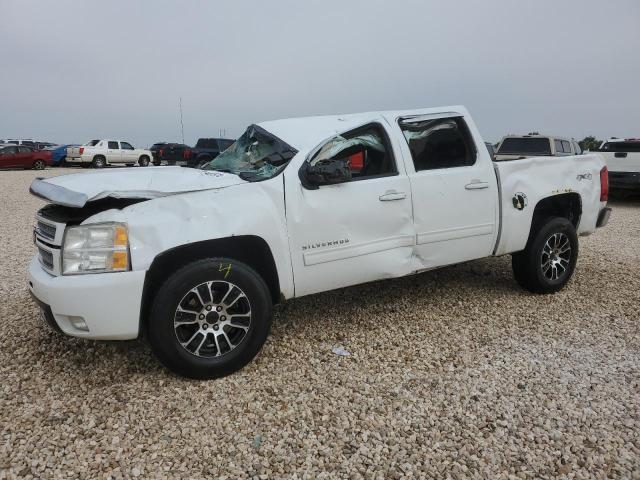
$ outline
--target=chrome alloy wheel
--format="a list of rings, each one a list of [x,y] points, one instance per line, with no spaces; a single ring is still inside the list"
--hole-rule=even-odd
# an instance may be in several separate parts
[[[234,350],[244,339],[251,325],[251,305],[245,293],[235,284],[220,279],[199,284],[184,295],[177,307],[174,318],[174,328],[176,336],[181,346],[190,353],[199,357],[220,357]]]
[[[567,273],[571,260],[571,245],[568,237],[563,233],[556,233],[547,239],[542,250],[541,257],[541,265],[544,276],[548,279],[553,280],[557,280]]]

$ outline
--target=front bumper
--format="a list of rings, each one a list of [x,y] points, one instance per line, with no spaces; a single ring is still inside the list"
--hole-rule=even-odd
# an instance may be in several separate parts
[[[141,301],[145,275],[144,271],[121,272],[65,276],[53,276],[43,270],[36,255],[29,264],[28,283],[30,292],[35,298],[47,320],[53,320],[62,332],[72,336],[100,340],[123,340],[136,338],[139,334]],[[86,328],[78,328],[84,322]]]

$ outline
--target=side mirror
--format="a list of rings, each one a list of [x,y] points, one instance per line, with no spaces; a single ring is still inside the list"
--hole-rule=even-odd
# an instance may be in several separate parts
[[[318,162],[312,166],[309,162],[305,162],[299,172],[300,179],[303,186],[308,189],[318,189],[319,186],[326,185],[330,185],[349,182],[352,177],[348,162],[348,159],[331,159]]]

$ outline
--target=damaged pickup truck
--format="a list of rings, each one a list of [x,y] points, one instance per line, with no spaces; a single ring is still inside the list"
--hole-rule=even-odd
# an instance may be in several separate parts
[[[602,158],[597,154],[557,158],[531,158],[493,163],[473,120],[462,106],[443,108],[290,119],[253,124],[231,147],[198,170],[170,167],[139,169],[122,174],[114,170],[66,175],[33,181],[31,193],[50,202],[36,214],[35,242],[38,252],[29,267],[29,288],[50,325],[68,335],[92,339],[132,339],[144,333],[160,361],[175,373],[196,379],[226,375],[246,365],[258,353],[269,332],[273,305],[287,299],[376,280],[398,277],[484,257],[511,254],[516,282],[533,293],[553,293],[564,287],[574,272],[578,255],[578,235],[588,235],[608,222],[608,175]]]

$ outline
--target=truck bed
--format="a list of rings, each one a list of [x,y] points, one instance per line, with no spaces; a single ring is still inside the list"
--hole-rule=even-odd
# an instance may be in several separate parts
[[[576,156],[552,157],[534,157],[517,160],[494,162],[494,166],[500,191],[500,225],[494,255],[500,255],[522,250],[526,245],[535,208],[541,199],[551,196],[567,194],[579,195],[582,213],[578,221],[577,231],[578,235],[587,235],[595,231],[599,211],[606,202],[600,202],[600,172],[605,163],[601,155],[593,153]]]

